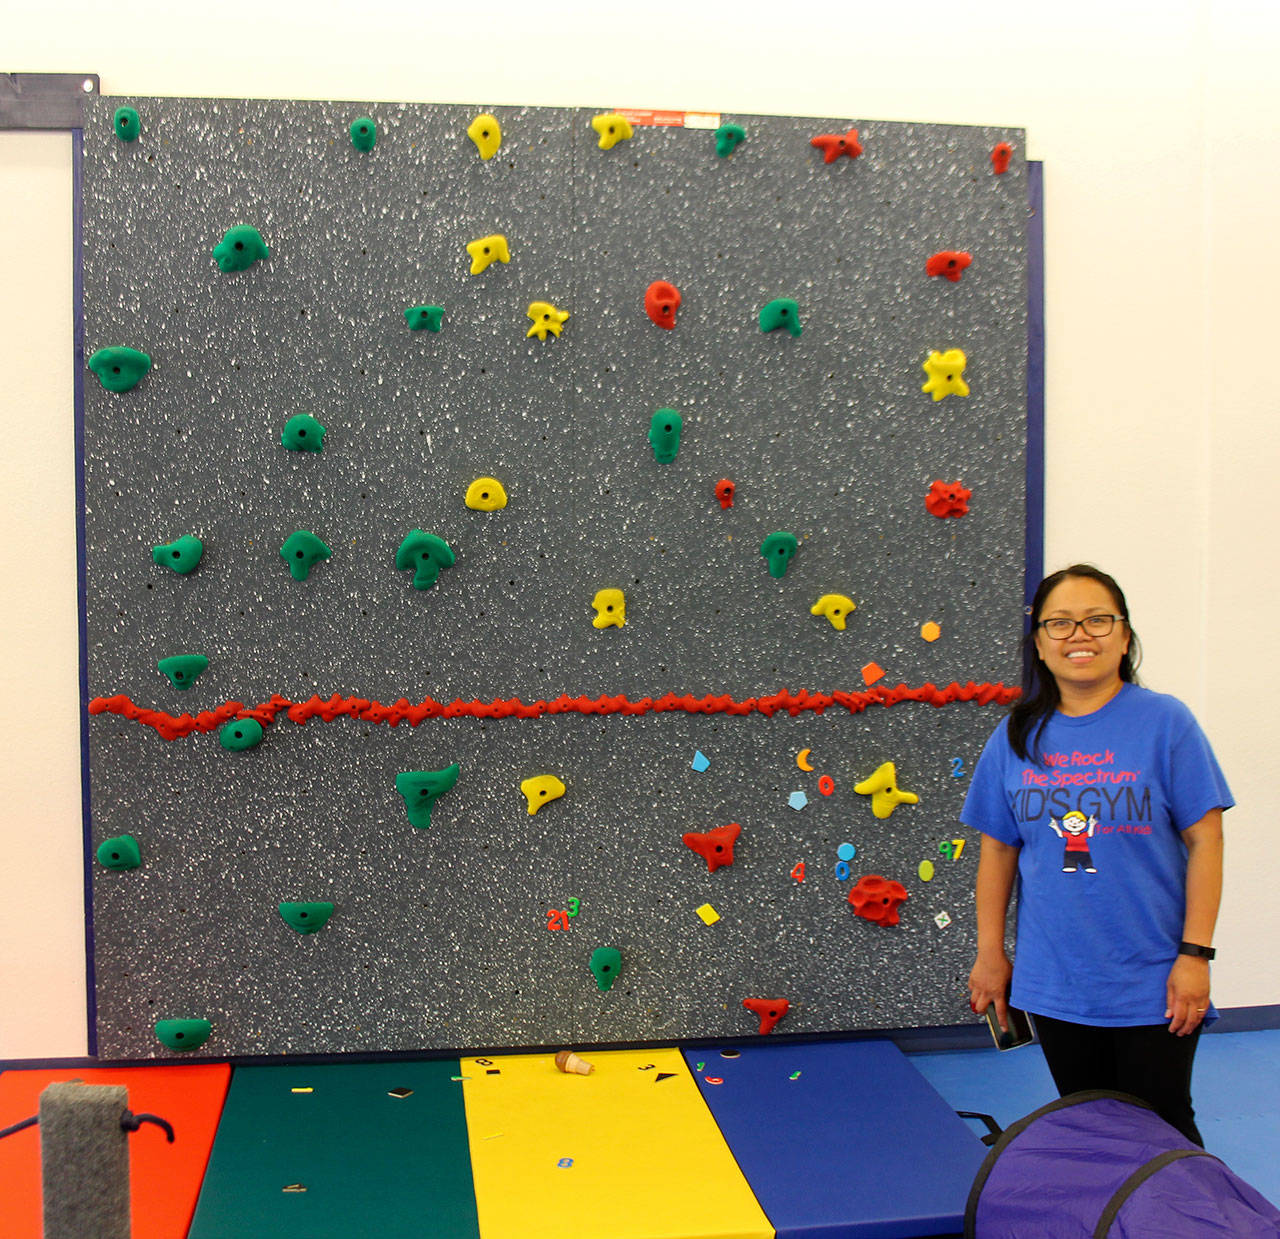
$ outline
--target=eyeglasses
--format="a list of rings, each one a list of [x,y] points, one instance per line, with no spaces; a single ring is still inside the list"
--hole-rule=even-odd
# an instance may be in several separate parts
[[[1089,637],[1105,637],[1112,632],[1117,621],[1127,622],[1124,616],[1108,614],[1089,615],[1081,620],[1074,620],[1067,618],[1053,618],[1039,622],[1037,626],[1043,629],[1048,637],[1054,640],[1064,640],[1073,636],[1077,628],[1082,628]]]

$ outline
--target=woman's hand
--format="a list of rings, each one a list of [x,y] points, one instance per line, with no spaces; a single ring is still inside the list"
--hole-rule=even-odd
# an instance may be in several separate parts
[[[1012,967],[1006,953],[1002,949],[997,952],[979,953],[969,977],[970,1003],[972,1010],[978,1014],[984,1014],[991,1004],[995,1003],[998,1023],[1002,1031],[1008,1031],[1008,1007],[1007,1003]]]
[[[1209,1005],[1210,981],[1209,963],[1206,959],[1185,955],[1178,955],[1171,969],[1167,983],[1167,1009],[1164,1016],[1170,1019],[1169,1031],[1181,1037],[1193,1032],[1202,1022]]]

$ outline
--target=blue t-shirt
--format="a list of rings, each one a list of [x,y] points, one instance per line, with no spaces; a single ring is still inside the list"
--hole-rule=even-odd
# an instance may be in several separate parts
[[[1187,850],[1180,834],[1214,808],[1229,808],[1234,802],[1212,750],[1190,711],[1177,699],[1127,683],[1104,707],[1086,716],[1052,715],[1039,742],[1043,763],[1019,760],[1009,746],[1006,718],[989,739],[977,765],[961,815],[964,823],[1020,850],[1016,956],[1010,997],[1012,1004],[1033,1013],[1101,1027],[1165,1023],[1166,983],[1183,931]]]

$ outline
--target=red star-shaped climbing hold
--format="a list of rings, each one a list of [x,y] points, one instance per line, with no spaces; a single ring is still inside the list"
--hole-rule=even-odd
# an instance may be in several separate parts
[[[967,514],[971,490],[962,486],[959,481],[952,483],[947,483],[937,478],[932,484],[925,498],[925,504],[930,513],[939,518],[953,517],[959,518]]]
[[[741,831],[741,826],[737,823],[730,823],[703,833],[688,832],[681,837],[684,844],[707,861],[709,872],[714,872],[718,867],[731,865],[734,859],[733,847]]]
[[[858,130],[852,127],[845,135],[823,134],[814,136],[810,142],[811,146],[823,151],[824,162],[830,164],[842,155],[851,158],[857,158],[864,150],[858,138]]]
[[[770,999],[748,998],[743,1000],[742,1006],[751,1011],[759,1017],[759,1034],[769,1034],[781,1018],[786,1015],[789,1009],[789,999]]]

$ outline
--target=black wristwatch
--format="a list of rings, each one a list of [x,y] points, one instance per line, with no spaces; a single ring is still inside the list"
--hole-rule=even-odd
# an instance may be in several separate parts
[[[1179,944],[1178,954],[1211,960],[1215,958],[1216,952],[1214,948],[1190,943],[1184,941]]]

